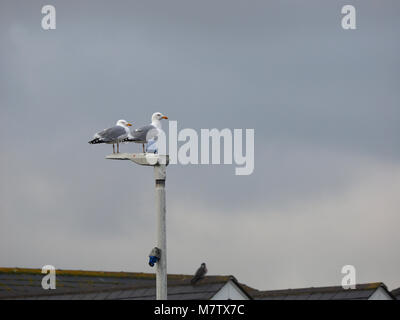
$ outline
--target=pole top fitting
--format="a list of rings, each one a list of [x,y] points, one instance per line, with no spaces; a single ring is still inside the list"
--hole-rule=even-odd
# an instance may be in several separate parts
[[[162,165],[167,166],[169,163],[169,155],[162,155],[150,153],[117,153],[106,156],[106,159],[117,160],[130,160],[135,163],[140,165],[149,166],[157,166]]]

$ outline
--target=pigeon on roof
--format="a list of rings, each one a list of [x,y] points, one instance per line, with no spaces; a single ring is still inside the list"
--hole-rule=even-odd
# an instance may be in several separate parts
[[[199,280],[203,279],[208,271],[205,263],[202,263],[200,267],[196,272],[194,276],[191,280],[191,284],[193,285],[197,283]]]
[[[124,120],[118,120],[115,126],[103,130],[103,131],[99,132],[94,135],[93,140],[89,141],[89,144],[101,144],[99,143],[113,144],[113,153],[115,153],[115,144],[117,144],[117,153],[119,153],[119,143],[124,141],[130,133],[129,127],[133,125]]]

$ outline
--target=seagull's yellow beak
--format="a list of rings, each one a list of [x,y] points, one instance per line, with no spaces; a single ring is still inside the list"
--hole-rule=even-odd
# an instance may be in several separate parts
[[[168,117],[166,116],[162,116],[162,119],[168,119]]]
[[[125,124],[128,126],[132,126],[132,124],[130,123]]]

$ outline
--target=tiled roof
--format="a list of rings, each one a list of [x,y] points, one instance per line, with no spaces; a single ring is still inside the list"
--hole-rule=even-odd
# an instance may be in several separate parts
[[[275,290],[269,291],[261,291],[255,292],[251,295],[257,300],[364,300],[369,298],[379,287],[383,287],[387,290],[385,285],[380,282],[375,283],[357,284],[355,289],[344,289],[340,286],[322,287],[316,287],[296,289]]]
[[[155,300],[156,294],[155,286],[147,287],[130,287],[118,289],[119,288],[109,289],[103,289],[96,291],[90,291],[77,293],[73,294],[73,293],[45,295],[37,295],[33,297],[21,297],[18,299],[50,300],[54,299],[61,300]],[[215,284],[206,283],[194,286],[189,284],[183,285],[168,285],[168,300],[208,300],[226,284],[222,282],[214,283]]]
[[[400,286],[399,288],[392,290],[391,293],[397,300],[400,300]]]
[[[155,274],[146,273],[112,272],[68,270],[57,270],[56,277],[56,290],[43,290],[41,286],[43,275],[40,269],[0,268],[0,299],[36,299],[95,300],[118,299],[143,300],[154,300],[156,295],[155,288]],[[232,276],[207,276],[193,286],[190,282],[193,276],[189,275],[169,274],[168,279],[168,299],[179,300],[209,300],[229,281],[233,281],[248,298],[259,300],[333,300],[340,299],[361,300],[368,299],[380,286],[390,295],[399,297],[400,288],[389,292],[384,284],[380,282],[355,285],[357,289],[350,289],[346,290],[339,286],[278,290],[260,291],[240,283]]]
[[[56,275],[56,290],[43,290],[41,284],[43,276],[40,269],[0,268],[0,299],[26,298],[45,299],[155,299],[155,274],[120,272],[108,272],[65,270],[57,270]],[[230,276],[207,276],[194,285],[189,284],[193,275],[168,275],[168,299],[209,299],[219,291],[230,279],[240,286],[234,277]]]

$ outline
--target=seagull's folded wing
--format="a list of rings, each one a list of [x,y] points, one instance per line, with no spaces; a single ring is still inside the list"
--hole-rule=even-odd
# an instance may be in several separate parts
[[[141,143],[145,143],[156,135],[155,133],[157,129],[155,126],[151,125],[148,125],[141,127],[131,132],[132,138],[130,140]]]
[[[105,142],[116,142],[121,140],[127,137],[127,134],[126,129],[120,126],[115,126],[110,128],[109,128],[102,131],[97,134],[99,138],[103,140]]]

